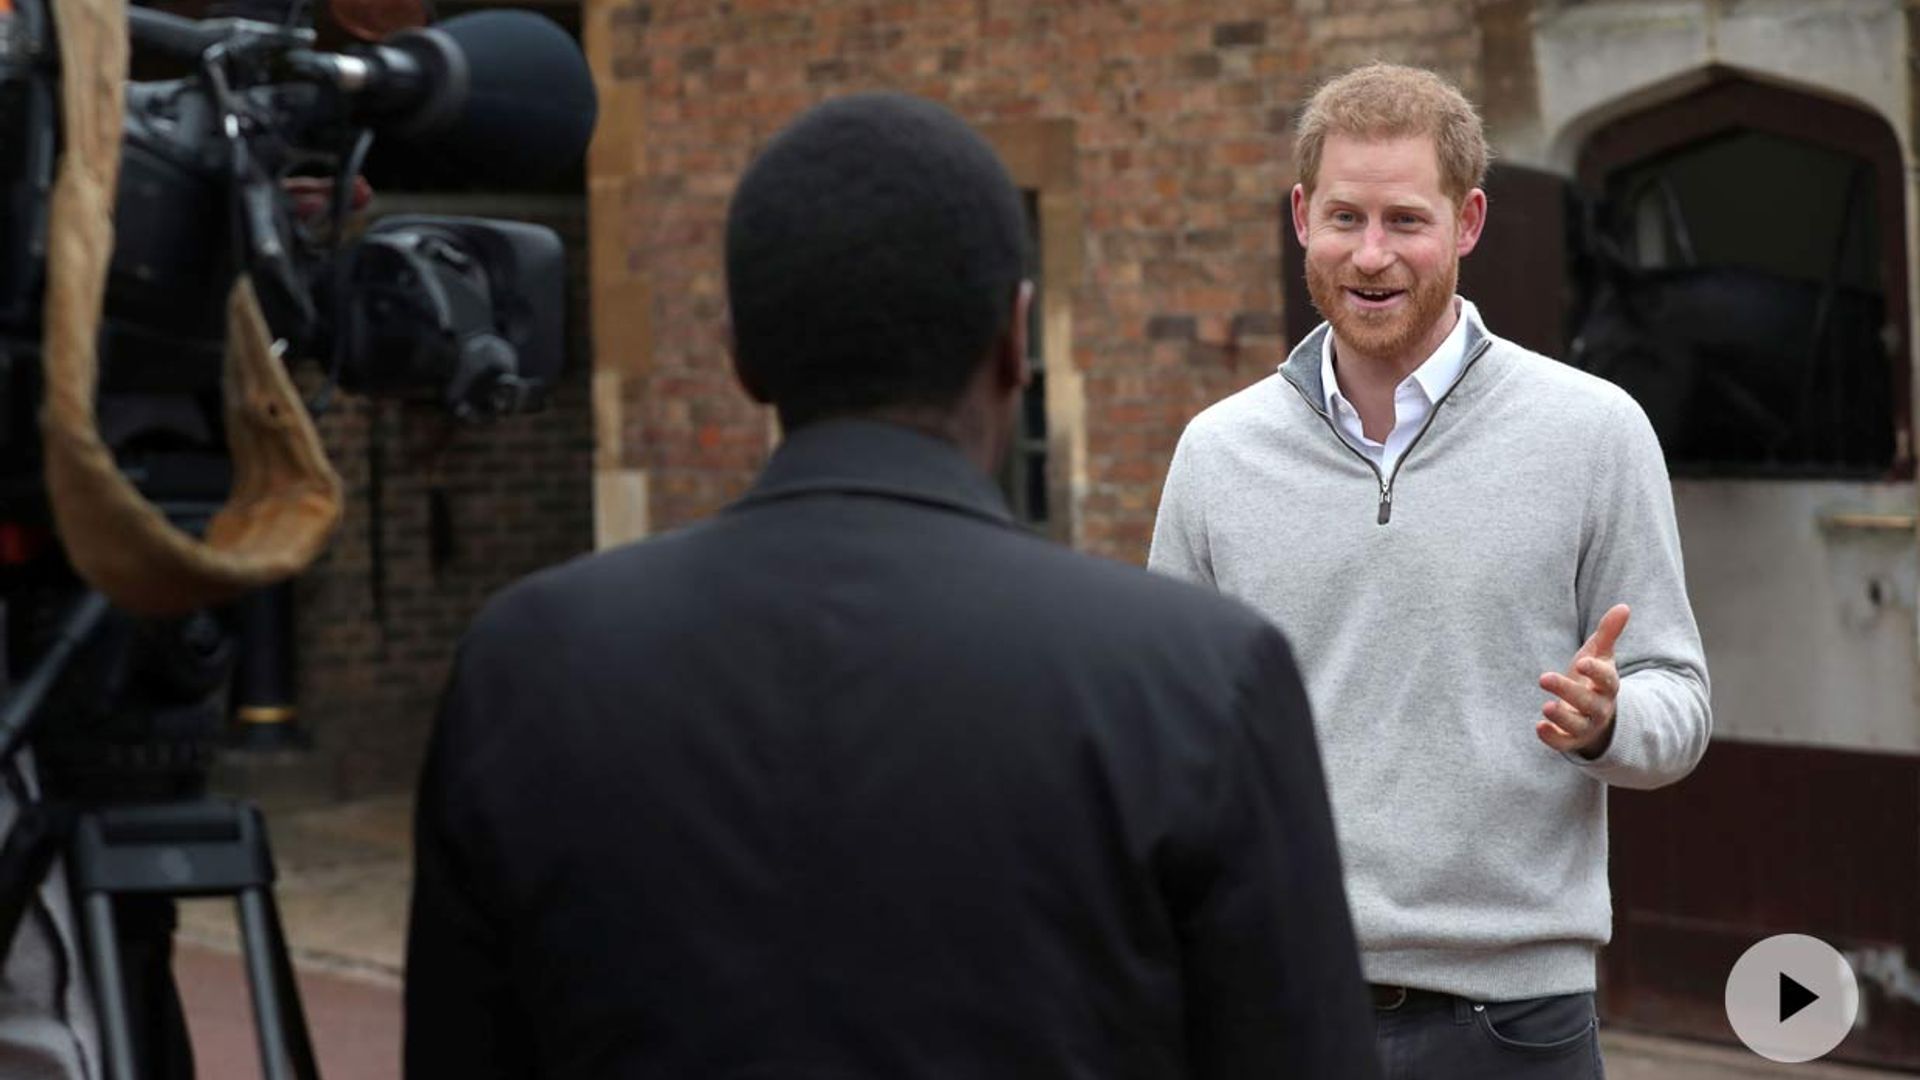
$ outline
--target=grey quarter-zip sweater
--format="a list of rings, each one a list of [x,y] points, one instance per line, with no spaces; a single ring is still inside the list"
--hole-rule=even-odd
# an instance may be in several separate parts
[[[1611,937],[1606,787],[1654,788],[1682,778],[1705,752],[1711,728],[1707,669],[1687,595],[1669,482],[1659,444],[1641,408],[1618,387],[1493,335],[1470,322],[1465,369],[1392,471],[1384,475],[1338,434],[1324,410],[1320,360],[1325,323],[1299,344],[1277,373],[1199,413],[1180,437],[1163,493],[1148,565],[1155,570],[1211,586],[1260,610],[1289,636],[1306,677],[1331,795],[1350,902],[1368,980],[1447,992],[1478,1000],[1509,1000],[1594,989],[1597,949]],[[1629,603],[1632,616],[1615,650],[1622,681],[1612,742],[1596,761],[1556,752],[1538,739],[1543,671],[1562,671],[1613,604]]]

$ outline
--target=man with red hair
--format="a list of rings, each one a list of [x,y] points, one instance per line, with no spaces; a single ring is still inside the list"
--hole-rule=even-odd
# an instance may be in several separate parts
[[[1660,448],[1641,408],[1619,388],[1497,337],[1457,290],[1459,260],[1475,248],[1489,213],[1481,183],[1489,156],[1477,112],[1457,89],[1429,71],[1377,63],[1335,78],[1309,100],[1299,123],[1291,207],[1314,304],[1326,318],[1272,376],[1202,412],[1182,434],[1162,497],[1149,565],[1248,601],[1290,634],[1308,682],[1383,1059],[1390,1078],[1591,1077],[1601,1074],[1593,1001],[1597,949],[1610,937],[1605,789],[1656,787],[1682,778],[1704,753],[1710,730],[1706,665],[1685,588],[1670,489]]]

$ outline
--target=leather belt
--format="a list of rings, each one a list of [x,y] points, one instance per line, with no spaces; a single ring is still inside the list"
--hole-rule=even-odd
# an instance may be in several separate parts
[[[1369,983],[1368,987],[1373,1007],[1378,1011],[1396,1011],[1409,1006],[1446,1004],[1454,1000],[1454,996],[1445,993],[1397,985]]]

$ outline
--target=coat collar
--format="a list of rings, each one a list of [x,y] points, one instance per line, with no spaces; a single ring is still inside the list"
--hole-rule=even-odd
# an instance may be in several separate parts
[[[948,441],[899,424],[867,419],[840,419],[812,423],[786,436],[751,489],[735,506],[743,507],[810,494],[857,494],[922,503],[962,512],[1003,524],[1013,524],[1013,518],[997,485]]]

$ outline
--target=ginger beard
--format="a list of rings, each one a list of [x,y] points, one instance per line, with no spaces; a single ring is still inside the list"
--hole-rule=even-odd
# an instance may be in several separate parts
[[[1313,304],[1330,323],[1338,341],[1367,356],[1397,359],[1419,344],[1446,312],[1457,289],[1459,257],[1454,253],[1439,272],[1422,281],[1400,262],[1374,280],[1345,267],[1339,273],[1319,266],[1308,251],[1305,264],[1308,289]],[[1360,307],[1347,294],[1347,289],[1396,290],[1403,294],[1390,307],[1375,309]]]

